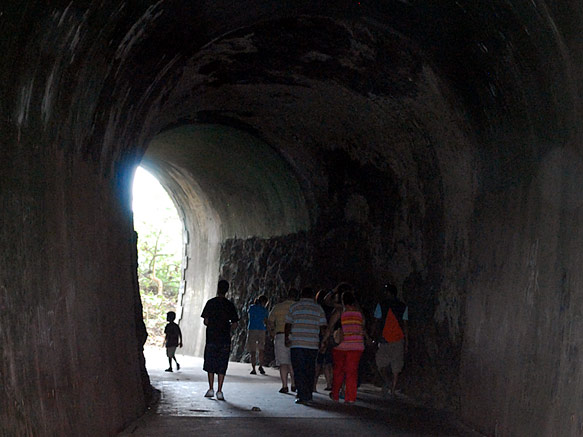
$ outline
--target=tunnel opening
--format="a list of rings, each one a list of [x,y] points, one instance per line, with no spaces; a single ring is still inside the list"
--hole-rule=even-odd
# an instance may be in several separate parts
[[[288,163],[268,144],[254,134],[241,129],[218,124],[188,124],[164,131],[153,138],[149,144],[141,165],[154,175],[169,193],[184,223],[182,282],[178,303],[184,345],[182,353],[200,357],[204,348],[204,328],[200,316],[204,303],[216,294],[216,284],[219,277],[227,279],[234,285],[230,292],[230,296],[245,320],[246,304],[266,288],[274,290],[287,288],[288,275],[278,276],[285,285],[273,283],[273,264],[282,264],[282,257],[271,257],[267,274],[264,269],[257,282],[248,280],[248,275],[259,263],[262,269],[266,268],[267,252],[261,253],[260,246],[273,247],[274,241],[280,241],[279,247],[284,248],[291,241],[303,241],[305,229],[309,227],[310,215],[301,186]],[[244,341],[245,329],[237,331],[235,343],[241,345]],[[234,347],[232,359],[240,359],[242,355],[241,347]]]
[[[134,227],[137,234],[138,272],[138,283],[142,302],[144,321],[148,333],[147,346],[162,346],[167,312],[174,311],[179,322],[182,310],[179,300],[184,287],[182,270],[184,248],[183,241],[184,227],[175,205],[165,189],[154,176],[141,166],[135,170],[132,192],[132,204]]]

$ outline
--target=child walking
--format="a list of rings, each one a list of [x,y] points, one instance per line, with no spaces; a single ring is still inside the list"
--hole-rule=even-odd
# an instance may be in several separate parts
[[[180,370],[180,366],[175,356],[176,349],[183,346],[182,341],[182,334],[180,328],[174,321],[176,317],[176,313],[172,311],[167,313],[167,319],[168,323],[165,328],[165,333],[164,346],[166,347],[168,360],[169,360],[169,368],[165,370],[168,372],[173,372],[172,365],[172,358],[176,363],[176,370]]]

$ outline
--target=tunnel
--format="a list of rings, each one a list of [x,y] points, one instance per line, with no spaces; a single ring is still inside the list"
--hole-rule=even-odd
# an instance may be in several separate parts
[[[205,342],[199,313],[221,277],[231,282],[232,300],[243,315],[250,301],[264,292],[275,301],[291,287],[331,288],[343,280],[354,284],[363,310],[370,315],[386,281],[395,283],[410,312],[410,351],[404,390],[413,398],[450,411],[485,435],[582,435],[583,427],[582,303],[583,193],[582,129],[583,5],[576,1],[512,0],[425,2],[414,0],[181,1],[8,1],[0,7],[0,127],[1,260],[0,265],[0,435],[114,435],[146,411],[153,394],[142,351],[146,336],[137,279],[137,249],[131,207],[131,181],[139,164],[157,176],[173,200],[184,225],[182,283],[177,310],[187,354],[200,355]],[[235,332],[232,360],[243,360],[244,328]]]
[[[184,255],[182,265],[182,282],[179,298],[177,315],[184,335],[194,340],[185,344],[185,353],[201,357],[204,349],[205,328],[200,317],[205,302],[216,295],[216,283],[221,263],[221,249],[230,241],[270,240],[280,236],[300,233],[309,227],[309,216],[306,203],[299,184],[286,162],[265,143],[247,132],[227,126],[200,124],[171,129],[156,136],[148,146],[142,165],[158,177],[177,206],[184,225]],[[256,277],[247,275],[250,261],[255,259],[255,249],[250,253],[239,253],[230,257],[223,257],[225,268],[242,269],[237,278],[241,283],[241,292],[237,294],[237,304],[242,306],[254,293],[256,297],[266,289],[285,291],[291,284],[275,282],[276,274],[266,283],[264,274],[258,284],[252,282]],[[228,277],[232,282],[236,275],[232,274]]]

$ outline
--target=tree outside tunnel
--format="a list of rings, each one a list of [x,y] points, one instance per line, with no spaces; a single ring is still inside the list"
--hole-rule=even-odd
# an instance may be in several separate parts
[[[134,175],[133,196],[134,226],[138,236],[138,277],[140,292],[142,300],[144,321],[148,332],[147,345],[162,346],[167,311],[176,311],[176,304],[181,282],[182,224],[175,207],[167,193],[155,177],[140,166]]]

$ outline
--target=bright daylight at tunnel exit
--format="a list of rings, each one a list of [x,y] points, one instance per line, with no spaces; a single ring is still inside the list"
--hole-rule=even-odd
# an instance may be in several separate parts
[[[181,274],[183,226],[174,204],[166,191],[155,177],[142,167],[138,167],[135,173],[133,185],[133,199],[132,206],[134,217],[134,226],[138,236],[137,244],[138,254],[138,279],[143,308],[144,320],[148,334],[148,339],[146,345],[162,347],[163,342],[167,311],[177,311],[177,302],[182,280]]]

